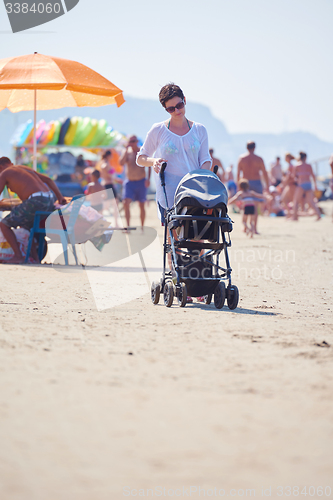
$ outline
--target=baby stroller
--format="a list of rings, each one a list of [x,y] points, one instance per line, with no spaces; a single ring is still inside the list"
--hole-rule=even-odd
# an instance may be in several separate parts
[[[238,306],[239,295],[238,288],[231,283],[231,270],[228,254],[228,249],[231,245],[230,234],[232,230],[232,222],[227,213],[227,205],[228,197],[226,189],[215,173],[207,170],[195,170],[184,176],[177,187],[173,207],[166,210],[164,240],[163,265],[163,275],[160,282],[153,282],[151,288],[151,297],[153,304],[158,304],[161,292],[164,296],[164,304],[170,308],[176,296],[180,307],[184,307],[187,302],[187,294],[194,297],[205,296],[205,304],[210,304],[214,296],[214,304],[217,309],[222,309],[226,299],[229,309],[234,309]],[[163,163],[160,173],[160,178],[165,197],[166,206],[169,207],[165,186],[165,173],[166,163]],[[225,262],[225,268],[219,265],[219,255],[224,252]],[[167,269],[167,255],[171,264],[171,269]]]

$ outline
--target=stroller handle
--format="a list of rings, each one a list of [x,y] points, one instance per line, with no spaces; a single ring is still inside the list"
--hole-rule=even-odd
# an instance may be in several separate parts
[[[161,185],[164,186],[165,186],[165,179],[164,172],[167,166],[167,162],[163,162],[161,166],[160,172],[159,174],[161,182]]]

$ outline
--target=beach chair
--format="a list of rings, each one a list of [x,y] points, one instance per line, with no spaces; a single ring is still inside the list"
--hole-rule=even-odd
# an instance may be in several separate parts
[[[50,225],[50,219],[46,219],[54,212],[49,212],[37,211],[35,215],[33,228],[30,231],[29,240],[25,260],[26,263],[29,258],[34,237],[36,234],[38,241],[38,256],[41,261],[45,255],[45,235],[51,235],[58,236],[63,247],[63,250],[65,265],[69,265],[68,258],[68,245],[71,245],[76,264],[77,266],[78,264],[77,256],[75,246],[75,224],[81,207],[84,202],[85,198],[83,195],[74,196],[70,204],[72,204],[70,215],[66,226],[61,209],[58,209],[59,216],[62,228],[52,228]]]
[[[29,239],[24,263],[27,263],[30,256],[31,249],[33,242],[34,236],[37,240],[38,246],[38,256],[40,262],[46,256],[46,246],[47,246],[45,238],[46,233],[45,228],[45,224],[46,218],[53,212],[41,211],[37,211],[35,214],[33,226],[30,231]]]

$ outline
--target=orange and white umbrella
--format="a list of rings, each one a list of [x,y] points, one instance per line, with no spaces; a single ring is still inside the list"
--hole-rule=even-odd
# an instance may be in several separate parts
[[[14,113],[25,110],[34,110],[34,169],[36,170],[37,161],[36,156],[36,110],[56,109],[67,107],[79,107],[88,106],[97,107],[106,105],[115,104],[119,107],[125,102],[122,91],[108,80],[96,72],[80,63],[73,61],[35,53],[29,55],[4,59],[0,60],[0,110],[7,108]]]

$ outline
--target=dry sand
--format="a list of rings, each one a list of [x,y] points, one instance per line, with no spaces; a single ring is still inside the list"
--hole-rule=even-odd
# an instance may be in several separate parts
[[[287,497],[291,486],[291,496],[320,497],[319,487],[330,487],[333,499],[333,375],[332,371],[333,343],[332,291],[333,287],[333,243],[332,204],[322,204],[328,215],[316,223],[313,218],[303,218],[297,223],[278,218],[260,218],[259,228],[262,234],[250,240],[241,232],[240,215],[234,215],[233,247],[230,252],[234,283],[239,286],[241,301],[235,312],[195,303],[182,309],[175,304],[169,310],[161,303],[153,307],[147,287],[142,296],[124,304],[98,311],[86,272],[64,274],[47,265],[1,266],[0,341],[0,500],[117,500],[125,497],[162,498],[169,496],[200,498],[227,496],[263,496],[262,487],[272,498]],[[148,211],[147,225],[161,231],[152,202]],[[118,272],[120,283],[125,273]]]

